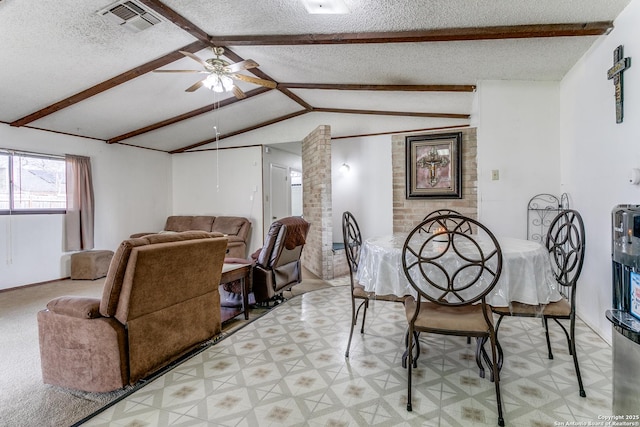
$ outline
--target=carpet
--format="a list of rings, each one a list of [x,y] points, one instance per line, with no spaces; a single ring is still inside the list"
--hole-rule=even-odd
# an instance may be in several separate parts
[[[0,292],[0,363],[0,425],[15,427],[66,427],[74,424],[97,411],[131,391],[127,389],[106,393],[87,393],[44,384],[41,378],[41,372],[36,313],[46,307],[47,302],[53,298],[64,295],[73,295],[91,297],[101,297],[104,279],[99,279],[94,281],[80,280],[62,280],[39,285],[19,288]],[[330,286],[328,283],[306,273],[301,283],[284,295],[289,298],[312,290]],[[269,311],[269,308],[252,309],[248,322],[239,316],[225,323],[222,334],[231,334],[256,318]]]

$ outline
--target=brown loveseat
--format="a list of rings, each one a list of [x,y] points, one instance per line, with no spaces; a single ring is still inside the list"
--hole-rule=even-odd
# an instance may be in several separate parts
[[[228,239],[217,233],[192,231],[183,233],[157,234],[123,241],[114,254],[105,282],[102,298],[72,297],[64,296],[52,300],[37,314],[43,379],[45,383],[92,392],[106,392],[124,387],[150,375],[219,333],[221,329],[219,283]]]
[[[178,216],[168,216],[163,232],[180,232],[194,230],[223,233],[228,239],[228,250],[227,257],[240,258],[246,258],[246,252],[249,235],[251,228],[251,223],[247,218],[234,216],[190,216],[182,215]],[[139,237],[158,232],[145,232],[131,235],[130,237]]]

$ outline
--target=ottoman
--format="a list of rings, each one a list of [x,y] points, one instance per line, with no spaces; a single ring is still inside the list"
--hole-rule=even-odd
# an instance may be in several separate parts
[[[71,255],[71,279],[76,280],[93,280],[104,277],[107,275],[110,263],[114,252],[109,250],[93,250],[75,253]]]

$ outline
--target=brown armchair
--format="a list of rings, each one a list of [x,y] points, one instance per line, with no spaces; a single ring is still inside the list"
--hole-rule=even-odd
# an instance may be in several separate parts
[[[94,392],[104,392],[118,389],[146,377],[171,363],[221,331],[220,298],[218,288],[228,239],[220,235],[201,231],[190,231],[181,233],[151,235],[123,241],[114,254],[105,282],[102,298],[60,297],[53,300],[37,315],[43,380],[48,384]]]
[[[253,290],[256,302],[263,303],[275,298],[282,299],[282,292],[301,282],[301,270],[300,259],[310,224],[301,217],[286,217],[272,223],[269,230],[263,246],[257,253],[256,261],[253,270]]]

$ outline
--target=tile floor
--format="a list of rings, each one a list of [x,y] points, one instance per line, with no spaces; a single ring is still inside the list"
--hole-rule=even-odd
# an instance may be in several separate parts
[[[349,360],[344,357],[350,322],[349,287],[340,286],[314,291],[295,297],[168,372],[87,421],[83,426],[143,427],[148,426],[488,426],[497,425],[494,384],[479,377],[474,358],[474,344],[468,345],[464,337],[421,336],[422,354],[414,371],[413,412],[406,412],[406,371],[400,366],[406,322],[401,304],[374,300],[370,307],[364,336],[355,331]],[[506,318],[501,326],[500,337],[506,355],[500,383],[506,426],[547,427],[569,422],[598,422],[598,415],[611,415],[611,347],[580,321],[577,327],[579,357],[587,398],[579,397],[572,360],[567,351],[564,335],[559,328],[551,328],[555,360],[548,360],[543,330],[538,319]]]

